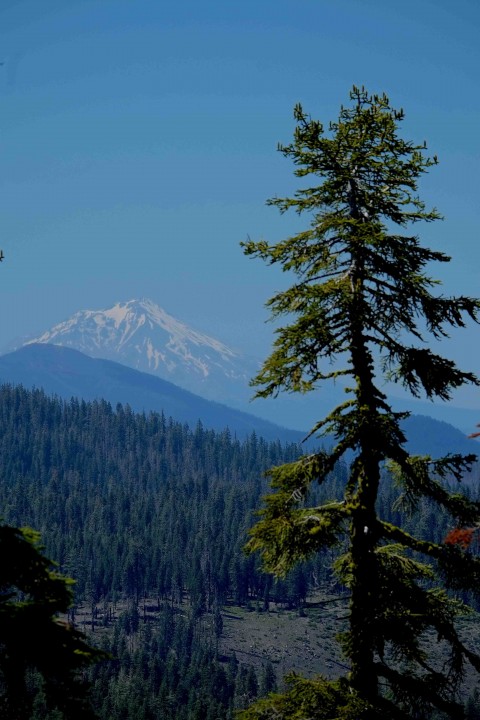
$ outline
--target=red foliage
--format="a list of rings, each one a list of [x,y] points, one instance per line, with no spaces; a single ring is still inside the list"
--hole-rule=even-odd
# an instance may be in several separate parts
[[[455,545],[459,545],[463,550],[467,550],[472,542],[474,533],[477,528],[455,528],[448,533],[444,540],[445,544]]]
[[[468,435],[467,437],[470,438],[476,438],[480,437],[480,432],[475,432],[473,433]],[[480,427],[480,424],[477,424],[477,427]]]

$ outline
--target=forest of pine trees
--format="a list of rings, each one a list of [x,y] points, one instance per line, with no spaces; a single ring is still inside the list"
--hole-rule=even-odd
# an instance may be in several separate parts
[[[159,717],[175,720],[231,718],[235,710],[243,708],[281,683],[269,661],[255,667],[221,655],[218,642],[222,632],[222,610],[227,606],[244,606],[261,613],[269,608],[302,609],[313,586],[340,591],[330,571],[330,558],[321,553],[282,580],[274,581],[259,570],[259,558],[243,553],[246,536],[267,486],[263,473],[267,468],[299,458],[301,448],[266,442],[254,436],[241,443],[227,431],[217,434],[198,426],[192,429],[156,414],[147,416],[101,402],[64,401],[46,397],[42,392],[4,386],[0,392],[0,504],[5,522],[39,529],[46,554],[59,564],[60,571],[76,579],[75,601],[68,618],[89,634],[89,639],[114,657],[91,669],[92,698],[100,720],[153,720]],[[393,488],[387,480],[378,499],[382,512],[394,522],[401,521],[406,529],[415,527],[424,537],[439,541],[451,530],[447,516],[439,515],[426,500],[417,514],[406,518],[393,508]],[[325,485],[312,489],[312,500],[318,502],[341,495],[347,470],[340,463]],[[36,697],[34,720],[50,719],[40,694]]]

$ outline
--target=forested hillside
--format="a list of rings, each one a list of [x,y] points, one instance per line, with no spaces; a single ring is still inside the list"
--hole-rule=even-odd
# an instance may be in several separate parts
[[[228,718],[236,707],[245,707],[253,698],[273,688],[278,680],[267,655],[251,663],[239,663],[234,654],[222,655],[223,610],[228,606],[245,606],[260,614],[283,607],[303,611],[309,590],[341,591],[332,579],[325,554],[295,569],[285,580],[275,581],[258,570],[258,558],[242,553],[247,531],[266,486],[265,469],[293,460],[302,452],[300,446],[268,443],[254,435],[242,443],[230,435],[182,425],[157,414],[134,414],[127,406],[114,409],[107,403],[48,399],[42,392],[4,386],[0,392],[0,504],[3,521],[40,530],[48,555],[59,563],[61,571],[76,579],[75,603],[70,619],[92,633],[93,641],[112,652],[114,661],[97,666],[93,674],[95,704],[101,720],[167,718],[173,719]],[[405,526],[421,527],[423,536],[439,539],[449,530],[446,521],[425,504],[418,516],[401,519]],[[345,468],[340,464],[328,483],[312,491],[317,501],[338,495],[345,480]],[[383,516],[396,519],[389,483],[385,483],[380,499]],[[47,717],[39,697],[35,719]]]
[[[192,429],[157,414],[141,415],[119,405],[114,411],[108,403],[52,400],[40,392],[4,386],[0,393],[0,505],[4,522],[40,529],[48,556],[59,562],[60,570],[76,579],[75,605],[69,618],[94,633],[94,640],[109,649],[116,659],[96,669],[95,690],[100,718],[150,718],[161,709],[163,718],[226,717],[234,705],[243,706],[262,689],[273,687],[266,671],[240,666],[232,655],[219,661],[217,650],[222,621],[219,609],[227,602],[245,604],[262,597],[262,606],[270,600],[296,606],[306,598],[306,572],[295,572],[289,581],[271,586],[270,578],[258,572],[257,560],[242,553],[246,532],[265,486],[263,471],[269,466],[297,458],[301,448],[266,442],[254,435],[242,444],[227,432],[216,434],[199,426]],[[40,699],[35,718],[45,716]]]
[[[141,415],[119,405],[114,411],[108,403],[52,400],[39,391],[29,392],[19,388],[3,387],[0,398],[1,504],[4,520],[19,525],[31,525],[42,533],[47,553],[77,580],[77,599],[82,600],[88,594],[100,599],[123,595],[138,597],[146,593],[180,600],[184,588],[195,596],[205,594],[207,608],[215,601],[222,603],[231,595],[241,603],[259,588],[253,558],[248,559],[238,552],[245,540],[245,531],[264,486],[261,473],[268,467],[298,456],[301,448],[266,442],[253,436],[242,444],[227,432],[217,434],[203,429],[200,423],[194,430],[157,414]]]

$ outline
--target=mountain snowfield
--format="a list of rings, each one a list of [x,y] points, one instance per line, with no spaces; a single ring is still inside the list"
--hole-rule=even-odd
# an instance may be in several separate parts
[[[251,393],[248,387],[249,380],[255,372],[255,365],[216,339],[195,330],[173,317],[149,299],[134,299],[126,302],[120,302],[107,309],[81,311],[34,338],[30,338],[25,344],[54,344],[75,349],[92,357],[112,360],[170,381],[186,389],[220,402],[244,405]]]

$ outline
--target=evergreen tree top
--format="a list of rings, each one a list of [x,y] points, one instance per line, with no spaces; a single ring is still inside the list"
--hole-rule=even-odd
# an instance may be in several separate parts
[[[299,213],[309,212],[311,219],[309,228],[275,244],[262,240],[243,243],[246,254],[260,257],[270,264],[279,263],[284,271],[291,271],[299,278],[290,288],[273,296],[267,303],[274,317],[284,315],[298,319],[279,331],[274,351],[255,381],[258,396],[276,395],[280,390],[307,392],[311,390],[322,380],[355,373],[350,364],[340,367],[335,363],[347,357],[351,347],[353,317],[361,318],[362,332],[368,347],[374,345],[381,358],[386,379],[405,385],[415,396],[424,392],[428,398],[449,399],[452,390],[466,382],[479,383],[473,373],[458,371],[454,364],[431,351],[425,342],[426,334],[437,340],[448,335],[448,328],[465,326],[465,315],[476,321],[480,305],[477,299],[462,296],[452,298],[433,293],[440,283],[427,274],[427,267],[432,261],[450,262],[449,256],[422,246],[417,236],[396,233],[395,226],[405,227],[422,220],[429,222],[442,218],[435,209],[428,210],[416,193],[418,178],[438,161],[425,155],[426,144],[417,145],[399,138],[398,125],[405,115],[391,107],[386,95],[369,96],[365,90],[354,87],[351,93],[352,107],[341,109],[338,121],[330,124],[328,138],[321,123],[308,117],[299,104],[295,109],[297,124],[293,143],[278,149],[295,163],[297,176],[314,176],[320,183],[299,190],[291,198],[273,198],[267,202],[283,212],[293,208]]]
[[[268,496],[247,548],[261,551],[266,569],[280,575],[319,549],[337,545],[347,549],[333,566],[339,580],[351,591],[349,629],[340,640],[351,669],[344,686],[323,682],[315,686],[315,712],[309,705],[308,717],[409,717],[431,717],[432,707],[459,718],[462,714],[455,697],[467,660],[480,672],[480,660],[459,637],[454,618],[466,610],[443,589],[478,589],[480,563],[463,544],[426,542],[385,521],[378,513],[377,500],[386,460],[398,484],[398,502],[414,511],[426,497],[449,513],[454,527],[480,527],[480,504],[449,490],[446,481],[460,478],[475,456],[409,457],[399,422],[406,414],[393,411],[383,390],[385,379],[403,384],[412,394],[448,400],[453,390],[465,383],[480,384],[474,373],[462,371],[426,343],[447,336],[450,328],[463,327],[468,319],[478,321],[480,301],[466,296],[446,297],[435,291],[440,283],[427,274],[432,261],[449,262],[449,256],[423,246],[409,228],[420,221],[432,222],[441,218],[436,209],[429,210],[417,194],[418,180],[438,159],[426,156],[426,144],[409,143],[398,135],[404,111],[392,108],[387,95],[369,95],[364,88],[352,88],[351,103],[328,128],[308,116],[298,104],[294,110],[297,123],[293,143],[278,149],[295,164],[295,174],[311,182],[288,198],[274,198],[268,201],[282,212],[292,209],[309,217],[309,228],[273,245],[264,240],[244,242],[245,253],[279,265],[294,276],[294,283],[267,301],[274,317],[286,316],[287,324],[277,330],[273,351],[254,380],[258,396],[276,396],[280,391],[307,392],[319,389],[324,381],[345,377],[347,399],[316,424],[311,433],[330,433],[337,441],[332,451],[322,451],[270,470],[274,493]],[[307,507],[311,482],[323,482],[346,451],[354,452],[343,498],[314,507]],[[291,691],[243,716],[260,718],[273,709],[278,719],[298,716],[292,711],[307,699],[314,688],[297,682]],[[446,643],[445,662],[441,669],[429,660],[424,641],[431,629]]]

